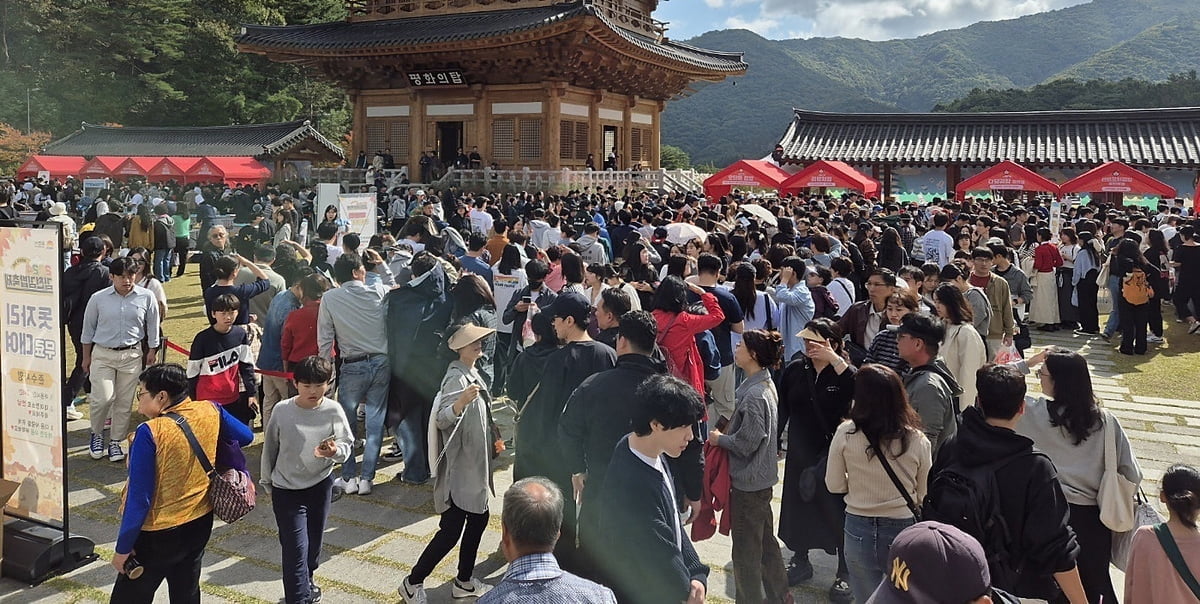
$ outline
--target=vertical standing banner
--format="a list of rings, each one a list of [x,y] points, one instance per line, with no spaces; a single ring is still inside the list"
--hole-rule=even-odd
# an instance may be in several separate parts
[[[23,227],[0,227],[0,312],[0,339],[3,343],[3,353],[0,357],[0,422],[3,426],[2,457],[3,478],[20,484],[16,496],[9,501],[7,510],[22,516],[61,526],[65,521],[64,472],[64,424],[61,398],[63,381],[62,334],[60,308],[61,255],[58,229]]]
[[[350,224],[349,232],[359,233],[365,248],[366,242],[377,233],[377,204],[375,194],[369,193],[359,194],[339,194],[338,199],[340,217],[348,220]]]

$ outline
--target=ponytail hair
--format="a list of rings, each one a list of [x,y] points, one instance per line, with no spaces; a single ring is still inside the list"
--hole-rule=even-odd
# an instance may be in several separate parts
[[[1174,464],[1167,469],[1161,484],[1161,490],[1164,499],[1173,516],[1177,518],[1186,527],[1193,529],[1197,528],[1197,517],[1200,512],[1200,470],[1185,464]]]

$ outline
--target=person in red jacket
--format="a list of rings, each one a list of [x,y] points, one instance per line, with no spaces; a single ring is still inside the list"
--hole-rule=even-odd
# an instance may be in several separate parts
[[[300,283],[302,295],[302,307],[290,313],[284,323],[281,336],[281,350],[285,371],[291,371],[291,368],[304,359],[318,354],[317,331],[317,320],[322,296],[330,287],[329,279],[318,273],[305,277]]]
[[[1036,232],[1039,244],[1034,251],[1034,273],[1031,277],[1034,290],[1034,298],[1031,305],[1029,318],[1031,323],[1038,324],[1043,331],[1057,331],[1060,318],[1056,277],[1056,269],[1063,265],[1063,259],[1057,246],[1052,242],[1053,236],[1048,228],[1042,227]]]
[[[717,326],[726,318],[716,297],[699,286],[684,281],[678,277],[672,275],[666,277],[659,285],[655,293],[652,311],[658,326],[658,344],[666,356],[669,372],[690,383],[702,397],[705,391],[704,366],[695,341],[695,335]],[[689,290],[699,296],[708,314],[700,315],[687,312],[687,294]]]

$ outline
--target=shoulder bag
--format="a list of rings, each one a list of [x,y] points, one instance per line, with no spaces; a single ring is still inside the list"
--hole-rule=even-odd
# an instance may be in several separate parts
[[[215,471],[185,418],[177,413],[170,412],[165,415],[173,420],[181,429],[188,441],[193,453],[210,481],[208,493],[215,515],[226,523],[233,523],[253,510],[256,504],[256,490],[250,475],[246,472],[231,468],[222,472]]]
[[[1103,456],[1104,468],[1097,497],[1101,522],[1112,531],[1117,533],[1132,530],[1135,526],[1135,496],[1138,486],[1124,478],[1118,471],[1118,461],[1117,457],[1115,419],[1106,409],[1103,413],[1102,436],[1104,440],[1104,451]]]
[[[1122,571],[1126,570],[1131,549],[1133,536],[1141,526],[1153,526],[1166,521],[1149,500],[1143,491],[1139,488],[1136,498],[1135,515],[1135,527],[1131,530],[1117,533],[1113,533],[1110,559],[1113,565]]]
[[[1200,583],[1189,568],[1166,524],[1162,523],[1155,526],[1154,530],[1159,542],[1178,574],[1196,598],[1200,599]]]
[[[913,516],[915,522],[920,522],[922,518],[921,510],[901,483],[898,477],[883,453],[880,447],[875,442],[868,440],[871,447],[893,484],[902,496],[905,502]]]

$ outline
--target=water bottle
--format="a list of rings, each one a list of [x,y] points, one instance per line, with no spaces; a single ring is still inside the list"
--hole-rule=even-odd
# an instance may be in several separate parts
[[[303,247],[307,247],[308,231],[309,222],[307,218],[303,218],[300,224],[299,233],[296,234],[298,243]]]

